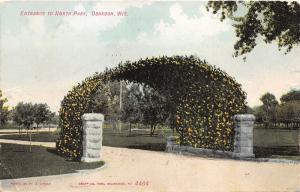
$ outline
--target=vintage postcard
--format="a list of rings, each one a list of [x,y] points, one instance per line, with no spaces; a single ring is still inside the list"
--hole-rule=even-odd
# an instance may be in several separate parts
[[[224,192],[280,191],[296,192],[300,189],[300,1],[142,1],[121,0],[117,1],[0,1],[0,192],[38,191],[135,192]]]

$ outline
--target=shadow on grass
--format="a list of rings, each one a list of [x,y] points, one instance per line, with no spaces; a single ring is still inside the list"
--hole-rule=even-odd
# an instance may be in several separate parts
[[[149,150],[152,151],[165,151],[166,147],[166,144],[158,143],[151,143],[151,144],[135,145],[129,145],[128,148],[133,149]]]
[[[41,176],[56,175],[70,173],[75,173],[77,170],[92,169],[98,168],[104,165],[104,161],[89,163],[77,162],[71,161],[67,161],[56,153],[55,149],[36,146],[31,146],[32,150],[33,151],[29,152],[29,146],[13,144],[1,144],[2,146],[0,153],[0,168],[4,170],[0,170],[0,179],[10,179],[32,177]]]
[[[47,150],[46,148],[47,152],[51,153],[51,154],[59,156],[59,154],[58,154],[56,149],[54,148],[47,148]]]
[[[256,158],[270,158],[273,156],[298,156],[300,155],[299,150],[299,148],[295,146],[287,146],[269,147],[259,147],[255,146],[254,149],[254,153]]]

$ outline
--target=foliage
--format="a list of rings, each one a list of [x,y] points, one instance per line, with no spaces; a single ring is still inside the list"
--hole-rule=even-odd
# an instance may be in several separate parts
[[[244,112],[246,108],[245,102],[246,96],[245,92],[241,90],[241,85],[223,71],[206,63],[206,62],[192,56],[179,56],[165,57],[141,59],[135,62],[130,62],[120,63],[119,66],[113,69],[108,69],[102,73],[97,73],[91,77],[87,78],[81,83],[74,87],[64,98],[61,104],[60,115],[60,137],[57,142],[57,152],[68,159],[79,160],[82,154],[82,124],[81,117],[84,113],[91,112],[89,107],[90,105],[91,97],[97,90],[102,89],[106,82],[116,80],[120,81],[124,80],[135,83],[142,83],[156,90],[170,102],[175,108],[174,118],[173,120],[176,130],[180,136],[181,145],[189,145],[197,147],[226,150],[233,150],[233,139],[234,135],[233,116],[238,113]]]
[[[150,130],[150,135],[151,137],[154,133],[156,126],[159,124],[163,125],[165,123],[169,113],[169,111],[166,111],[167,102],[165,97],[161,96],[158,92],[153,89],[146,86],[144,86],[143,89],[143,93],[141,111],[143,115],[142,122],[146,125],[150,125],[151,131]]]
[[[13,120],[17,125],[22,126],[23,126],[28,129],[31,127],[34,122],[35,118],[34,116],[35,112],[34,105],[31,103],[25,103],[21,102],[17,104],[18,105],[14,108],[13,115]]]
[[[230,18],[234,23],[233,25],[238,39],[234,46],[235,51],[234,56],[244,55],[252,51],[256,45],[256,40],[259,35],[263,37],[265,43],[277,42],[279,49],[286,48],[286,53],[290,51],[295,46],[299,44],[300,40],[300,6],[298,2],[294,1],[289,2],[285,1],[247,1],[249,2],[241,1],[210,1],[207,5],[207,10],[212,9],[213,13],[221,12],[221,22],[226,18]],[[246,10],[245,15],[239,16],[234,15],[236,12]]]
[[[50,125],[48,124],[56,124],[56,126],[59,122],[59,116],[54,112],[50,112],[52,113],[48,114],[48,119],[47,117],[46,124]]]
[[[33,109],[34,107],[34,114],[33,112],[34,119],[34,123],[36,123],[37,127],[41,124],[46,122],[50,120],[53,116],[53,115],[50,110],[48,105],[46,103],[42,104],[42,103],[40,104],[34,104]]]
[[[290,128],[295,127],[299,127],[300,125],[300,100],[297,100],[298,92],[296,91],[291,91],[281,96],[281,104],[278,104],[277,100],[273,94],[269,93],[264,94],[261,98],[263,105],[255,107],[254,109],[254,113],[256,117],[256,122],[259,123],[265,123],[265,126],[270,127],[271,124],[273,128],[277,126],[275,125],[285,125],[285,126]]]
[[[133,83],[130,87],[124,99],[124,104],[122,110],[122,120],[131,123],[142,123],[145,125],[149,125],[151,129],[150,130],[150,136],[153,135],[157,125],[166,125],[173,129],[173,125],[169,122],[174,120],[174,108],[168,100],[157,91],[150,87],[139,84]]]
[[[104,84],[102,89],[97,90],[92,97],[91,102],[89,108],[92,112],[105,114],[104,115],[105,119],[108,120],[117,120],[119,117],[121,112],[120,109],[120,82],[116,81],[110,81],[105,84]],[[122,91],[123,99],[126,93],[126,86],[124,85],[122,86],[123,92]]]
[[[266,124],[266,127],[268,127],[270,122],[271,122],[275,121],[276,117],[276,108],[278,104],[278,101],[277,101],[275,96],[274,95],[270,93],[266,93],[259,99],[261,100],[263,104],[262,109],[265,115],[264,115],[266,119],[264,120]]]
[[[246,113],[249,114],[253,114],[254,112],[254,111],[251,107],[247,105],[246,108]]]
[[[255,119],[256,123],[262,123],[264,122],[266,118],[265,117],[265,113],[263,109],[263,106],[257,106],[253,108],[254,112],[252,113],[255,115]]]
[[[126,93],[123,105],[122,112],[122,120],[126,122],[135,123],[141,122],[143,117],[142,114],[141,108],[142,106],[142,93],[140,89],[139,85],[134,83],[134,84],[131,85],[127,93]]]
[[[300,90],[292,90],[287,93],[281,96],[280,101],[283,103],[291,101],[300,101]]]
[[[299,124],[300,120],[300,101],[287,101],[289,102],[285,102],[278,106],[277,111],[277,119],[275,119],[279,122],[292,121],[297,121]]]
[[[9,116],[9,111],[8,106],[3,105],[7,102],[7,99],[6,98],[2,98],[2,92],[0,89],[0,127],[4,125],[8,120]]]

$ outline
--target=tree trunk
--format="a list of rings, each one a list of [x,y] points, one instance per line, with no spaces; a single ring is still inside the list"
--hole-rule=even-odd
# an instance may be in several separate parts
[[[114,132],[117,131],[117,126],[115,120],[112,120],[112,128]]]
[[[129,126],[129,136],[131,136],[131,131],[132,125],[130,121]]]
[[[31,132],[29,133],[30,137],[29,135],[30,143],[30,151],[29,149],[30,153],[32,151],[31,146],[31,140],[32,142],[31,136]]]
[[[150,125],[150,137],[152,137],[152,125]]]
[[[154,130],[155,132],[156,125],[151,125],[150,132],[150,136],[151,138],[154,134]]]

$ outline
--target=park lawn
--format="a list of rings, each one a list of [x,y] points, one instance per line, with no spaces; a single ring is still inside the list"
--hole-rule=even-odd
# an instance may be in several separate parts
[[[77,171],[75,170],[94,169],[100,167],[104,165],[104,161],[89,163],[75,162],[71,161],[67,161],[63,158],[59,156],[55,153],[55,149],[48,148],[36,146],[32,146],[32,152],[29,152],[29,145],[5,144],[1,144],[0,157],[0,179],[10,179],[31,177],[40,176],[54,175],[70,173],[74,173]]]
[[[103,131],[103,145],[106,146],[117,147],[130,148],[150,150],[159,151],[164,151],[166,144],[166,137],[172,135],[172,130],[158,130],[154,136],[150,137],[149,131],[145,130],[136,130],[132,131],[130,137],[128,130],[123,130],[120,134],[118,131],[114,131],[110,128],[104,128]],[[52,132],[50,133],[45,132],[41,133],[32,133],[31,136],[32,141],[45,142],[55,142],[59,135],[57,132]],[[16,134],[12,135],[4,135],[0,136],[0,139],[7,139],[16,140],[29,141],[29,135],[23,134],[21,135]]]
[[[254,153],[257,158],[278,158],[295,159],[300,158],[300,155],[296,146],[298,145],[298,131],[296,130],[264,129],[254,129]],[[166,145],[166,137],[172,135],[172,130],[168,129],[160,129],[156,131],[156,135],[150,137],[148,130],[144,129],[136,130],[138,129],[133,130],[130,136],[128,130],[124,130],[120,133],[117,131],[113,131],[112,128],[103,128],[103,145],[106,146],[128,148],[141,149],[155,151],[165,151]],[[45,133],[32,134],[32,141],[49,142],[54,142],[58,136],[58,132],[53,132],[49,133],[43,132]],[[24,140],[29,141],[29,137],[26,135],[2,135],[0,139],[9,139]]]
[[[154,134],[151,138],[149,131],[147,130],[136,130],[132,131],[130,136],[129,137],[129,133],[126,129],[120,133],[116,132],[111,129],[105,128],[107,129],[103,129],[103,145],[105,146],[118,147],[129,148],[140,149],[156,151],[164,151],[166,147],[166,138],[171,135],[172,135],[172,131],[170,129],[166,130],[157,130],[155,136]]]
[[[253,133],[254,141],[253,139],[254,146],[267,147],[287,146],[293,146],[298,145],[299,140],[298,136],[300,132],[298,130],[280,129],[267,129],[259,128],[255,128],[253,129]]]
[[[59,134],[56,132],[42,132],[38,133],[34,132],[35,133],[31,133],[31,139],[32,141],[43,142],[55,142],[58,137]],[[20,135],[15,133],[15,134],[8,135],[4,135],[0,136],[0,139],[6,139],[17,140],[28,141],[30,140],[29,133],[28,135],[25,133],[20,134]]]

